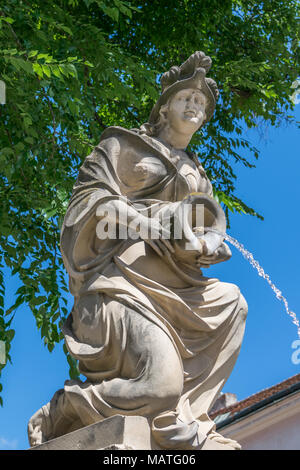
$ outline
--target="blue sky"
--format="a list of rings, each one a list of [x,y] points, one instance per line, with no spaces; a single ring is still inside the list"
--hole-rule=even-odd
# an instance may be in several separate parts
[[[261,153],[255,169],[250,170],[240,166],[236,167],[237,180],[237,195],[266,218],[263,222],[253,217],[236,214],[231,217],[231,227],[228,233],[239,240],[251,252],[287,299],[290,307],[300,319],[300,280],[299,269],[300,263],[299,240],[300,223],[299,219],[300,193],[299,185],[300,171],[300,156],[299,131],[296,127],[283,124],[279,129],[270,128],[246,131],[244,136],[259,148]],[[297,331],[285,311],[283,304],[278,301],[268,285],[233,246],[232,249],[232,260],[205,270],[204,274],[228,282],[238,284],[248,303],[249,310],[245,334],[241,352],[232,374],[222,391],[236,393],[239,400],[281,381],[300,372],[300,365],[293,364],[291,359],[293,351],[292,342],[297,339]],[[51,354],[43,345],[33,317],[29,309],[21,307],[17,312],[13,326],[16,330],[11,352],[13,365],[8,364],[2,374],[4,407],[0,409],[0,449],[24,449],[28,448],[27,431],[27,422],[34,412],[49,400],[57,389],[61,388],[68,377],[68,366],[60,344]],[[11,305],[18,282],[7,274],[6,278],[7,294],[7,307]],[[296,118],[300,122],[300,104],[295,109]]]

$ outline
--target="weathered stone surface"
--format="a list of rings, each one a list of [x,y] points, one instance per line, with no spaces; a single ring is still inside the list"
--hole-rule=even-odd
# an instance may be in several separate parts
[[[31,448],[31,450],[95,450],[99,449],[108,450],[132,450],[151,449],[150,438],[150,428],[146,418],[138,416],[128,417],[117,415],[115,416],[73,432],[41,444]]]
[[[147,419],[139,416],[127,416],[117,415],[115,416],[73,432],[67,434],[31,448],[30,450],[160,450],[157,446],[151,439],[151,430]],[[207,439],[197,450],[233,450],[231,446],[226,445]]]

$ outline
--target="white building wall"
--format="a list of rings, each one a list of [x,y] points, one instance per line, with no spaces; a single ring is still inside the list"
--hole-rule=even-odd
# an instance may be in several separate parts
[[[219,430],[222,435],[237,440],[242,446],[243,450],[300,450],[300,391],[266,407],[251,414]]]

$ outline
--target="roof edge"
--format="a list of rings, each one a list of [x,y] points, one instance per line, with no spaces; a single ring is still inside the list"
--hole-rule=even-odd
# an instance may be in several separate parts
[[[250,406],[238,412],[232,416],[225,419],[215,426],[218,430],[251,414],[274,403],[275,402],[280,401],[286,397],[286,396],[291,395],[299,391],[300,391],[300,381],[283,390],[278,392],[271,396],[266,398],[261,401]],[[222,414],[219,414],[218,417],[222,417]]]

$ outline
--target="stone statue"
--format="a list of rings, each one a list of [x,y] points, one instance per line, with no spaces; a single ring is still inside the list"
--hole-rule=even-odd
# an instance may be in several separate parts
[[[63,330],[67,347],[71,355],[79,361],[79,370],[86,380],[67,380],[63,388],[31,418],[28,426],[29,442],[33,446],[118,414],[147,417],[153,440],[157,449],[200,449],[205,441],[217,442],[226,448],[239,449],[239,444],[216,433],[214,422],[207,416],[232,370],[238,356],[244,332],[247,305],[237,286],[204,276],[200,268],[230,259],[231,253],[222,236],[208,231],[198,237],[192,222],[183,224],[183,239],[176,239],[164,223],[164,217],[170,216],[174,226],[176,215],[187,201],[193,206],[200,203],[204,206],[205,226],[216,227],[225,233],[226,227],[224,212],[213,198],[212,186],[196,155],[189,153],[186,149],[194,133],[212,118],[218,96],[217,84],[207,76],[212,60],[199,50],[179,67],[173,67],[161,77],[162,93],[152,110],[149,121],[138,129],[129,130],[119,127],[108,127],[103,133],[99,144],[86,159],[80,170],[65,217],[61,235],[61,250],[64,263],[70,277],[70,290],[74,297],[74,305]],[[98,228],[105,217],[117,225],[116,236],[103,239]],[[134,222],[139,224],[138,237],[121,237],[119,232]]]

